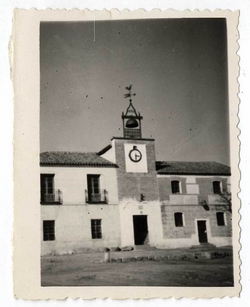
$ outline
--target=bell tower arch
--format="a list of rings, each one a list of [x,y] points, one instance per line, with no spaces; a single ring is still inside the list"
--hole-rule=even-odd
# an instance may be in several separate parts
[[[122,114],[123,126],[123,130],[124,138],[131,139],[141,139],[142,137],[141,120],[144,118],[139,114],[141,113],[137,112],[132,103],[132,96],[135,96],[136,94],[132,92],[132,85],[129,86],[125,88],[125,89],[129,92],[124,95],[124,98],[129,98],[129,105],[125,113],[123,111]]]

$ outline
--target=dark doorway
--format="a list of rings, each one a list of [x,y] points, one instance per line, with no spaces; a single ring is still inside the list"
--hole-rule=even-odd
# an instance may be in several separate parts
[[[202,243],[206,243],[208,242],[207,237],[207,232],[206,221],[197,221],[198,229],[199,242]]]
[[[147,244],[148,242],[148,231],[147,216],[145,215],[134,215],[133,218],[134,233],[134,237],[135,245],[140,245]]]

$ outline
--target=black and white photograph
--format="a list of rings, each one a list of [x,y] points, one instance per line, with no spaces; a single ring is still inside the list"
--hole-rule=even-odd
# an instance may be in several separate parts
[[[42,21],[40,25],[40,215],[41,265],[40,270],[42,287],[126,286],[169,287],[233,287],[235,282],[233,260],[233,232],[232,221],[235,210],[231,195],[230,120],[229,107],[227,19],[223,18],[155,18],[150,19],[102,20],[62,22]]]

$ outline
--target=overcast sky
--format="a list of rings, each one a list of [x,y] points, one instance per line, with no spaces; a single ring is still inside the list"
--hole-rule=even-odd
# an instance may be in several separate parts
[[[87,22],[65,23],[42,23],[40,29],[41,96],[40,109],[41,152],[57,150],[95,152],[108,145],[113,136],[122,136],[122,126],[121,113],[128,107],[128,100],[123,98],[126,86],[133,83],[133,89],[136,93],[133,104],[143,117],[142,132],[144,138],[155,137],[157,160],[194,161],[216,161],[229,165],[228,108],[227,67],[227,50],[226,23],[224,19],[162,19],[160,20],[111,21],[94,22]]]

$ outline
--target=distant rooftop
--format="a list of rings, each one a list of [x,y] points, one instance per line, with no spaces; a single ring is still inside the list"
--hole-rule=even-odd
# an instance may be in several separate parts
[[[223,176],[221,175],[227,176],[231,175],[231,171],[230,167],[213,161],[205,162],[189,162],[169,161],[156,161],[156,169],[158,174],[185,175],[218,175]]]
[[[57,151],[53,152],[44,152],[40,154],[40,165],[43,166],[66,166],[89,167],[112,167],[116,169],[117,165],[97,155],[97,153],[85,152],[70,152],[60,151]]]

